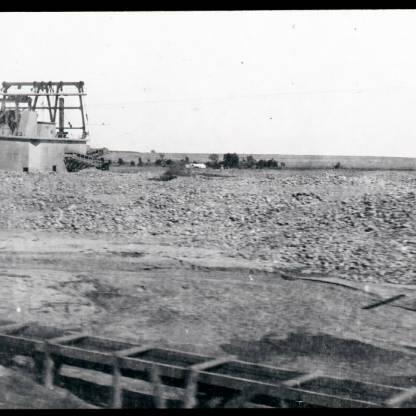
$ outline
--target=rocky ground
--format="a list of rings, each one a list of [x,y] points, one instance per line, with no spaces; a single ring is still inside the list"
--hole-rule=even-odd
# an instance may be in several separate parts
[[[151,180],[162,173],[164,169],[142,168],[129,173],[88,170],[72,174],[27,174],[0,172],[0,319],[21,322],[35,321],[42,324],[116,338],[218,356],[230,353],[244,360],[308,371],[319,369],[334,376],[357,378],[387,384],[414,385],[416,371],[415,352],[416,268],[412,260],[416,252],[415,192],[416,172],[358,171],[207,171],[166,182]],[[12,399],[0,399],[0,407],[29,403],[9,383],[5,389]],[[381,307],[365,309],[367,305],[398,294],[406,297]],[[33,405],[56,407],[55,397],[51,402]]]
[[[195,175],[164,182],[149,180],[161,174],[161,170],[144,168],[134,173],[105,172],[90,170],[72,174],[42,174],[0,173],[0,229],[33,231],[40,230],[100,235],[112,234],[153,239],[176,246],[220,249],[225,255],[264,262],[275,269],[289,271],[301,275],[333,276],[349,280],[409,284],[416,284],[416,267],[412,259],[416,253],[416,212],[414,208],[416,200],[416,172],[348,171],[215,171],[213,176]]]
[[[92,408],[93,406],[81,400],[62,389],[56,388],[52,391],[45,388],[36,383],[33,378],[28,376],[25,372],[14,369],[6,368],[0,365],[0,409],[54,409],[58,408],[63,409],[69,409]]]

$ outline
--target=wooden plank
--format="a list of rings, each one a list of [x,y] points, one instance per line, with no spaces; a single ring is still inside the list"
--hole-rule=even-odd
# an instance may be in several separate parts
[[[51,354],[49,349],[50,345],[46,339],[42,348],[44,353],[44,359],[42,368],[43,372],[43,383],[45,387],[49,389],[53,389],[54,383],[59,373],[61,367],[61,363],[59,360],[55,360]]]
[[[222,368],[223,371],[220,373],[229,374],[233,374],[237,377],[248,379],[252,376],[256,376],[256,380],[264,381],[266,379],[272,380],[274,384],[278,380],[287,380],[289,377],[292,378],[303,375],[305,373],[298,371],[281,367],[276,367],[265,365],[256,364],[238,360],[237,360],[226,363],[226,368]]]
[[[113,368],[112,389],[112,395],[111,408],[116,409],[122,408],[122,394],[123,390],[122,387],[121,374],[119,366],[119,360],[118,356],[115,355],[113,356],[114,360]]]
[[[386,401],[385,404],[388,408],[389,407],[395,408],[400,407],[406,402],[416,398],[416,387],[411,388],[407,389],[406,390],[394,396]]]
[[[215,359],[211,359],[207,361],[197,364],[191,366],[186,380],[186,384],[184,397],[183,404],[183,408],[192,408],[196,406],[197,402],[196,398],[198,391],[198,380],[200,371],[209,369],[231,361],[237,357],[233,356],[226,356]]]
[[[198,387],[198,371],[191,369],[188,374],[186,379],[185,390],[183,400],[182,408],[189,409],[194,408],[197,404],[197,399],[196,399]]]
[[[151,350],[155,348],[156,347],[152,346],[148,345],[150,346],[135,346],[124,350],[118,351],[115,353],[118,357],[125,356],[129,356],[137,354]]]
[[[405,390],[397,387],[354,380],[342,378],[325,376],[321,376],[308,382],[304,381],[299,387],[292,387],[297,391],[301,391],[303,395],[307,392],[316,394],[318,393],[330,397],[337,397],[339,401],[344,402],[343,406],[349,406],[349,403],[355,402],[358,403],[371,403],[377,407],[381,406],[386,399]]]
[[[319,371],[319,370],[314,372],[302,375],[302,376],[289,380],[283,382],[284,386],[291,387],[298,386],[305,382],[310,381],[319,377],[323,375],[322,371]]]
[[[91,353],[104,353],[110,355],[118,351],[123,351],[133,347],[135,347],[135,345],[128,343],[122,341],[93,336],[88,335],[84,334],[72,334],[49,341],[50,343],[58,347],[60,346],[63,347],[76,348],[79,350],[85,351],[86,356]],[[70,343],[74,341],[85,342],[87,345],[90,340],[91,346],[86,345],[72,344]],[[101,349],[104,348],[104,351]]]
[[[0,327],[0,333],[4,333],[6,334],[17,330],[22,329],[29,326],[31,324],[29,323],[13,323],[1,326]]]
[[[119,363],[119,369],[135,370],[149,372],[155,387],[155,392],[160,392],[163,381],[162,376],[183,379],[188,375],[189,395],[189,404],[195,398],[197,383],[210,387],[218,387],[243,391],[232,403],[241,404],[253,391],[261,391],[262,395],[280,397],[285,400],[302,401],[306,403],[332,407],[379,407],[384,401],[377,402],[342,396],[338,394],[320,392],[317,385],[317,391],[300,386],[320,376],[320,373],[305,374],[289,380],[282,380],[282,372],[296,373],[296,371],[265,366],[250,363],[240,362],[231,356],[212,359],[195,364],[187,368],[173,364],[157,363],[157,354],[153,361],[139,358],[130,357],[124,354],[136,354],[154,349],[149,346],[136,346],[126,343],[130,347],[119,351],[110,352],[94,351],[83,348],[57,344],[85,337],[84,333],[71,335],[57,338],[45,342],[48,359],[53,362],[45,361],[44,368],[50,372],[45,374],[45,385],[53,385],[54,371],[52,363],[59,367],[60,357],[67,357],[84,362],[104,364],[112,368],[116,355]],[[357,383],[371,390],[371,397],[376,398],[378,389],[382,398],[390,390],[396,394],[385,402],[392,406],[399,405],[410,398],[414,397],[416,393],[413,389],[406,389],[361,382]],[[34,354],[36,350],[44,342],[23,337],[0,334],[0,343],[19,353]],[[166,361],[165,355],[173,360],[185,357],[190,360],[198,360],[205,356],[172,350],[153,348],[161,353],[161,357]],[[87,337],[93,340],[100,340],[105,344],[111,346],[112,342],[119,346],[123,342],[100,337]],[[226,363],[226,373],[213,371],[214,367],[218,367]],[[256,375],[267,375],[264,382],[256,380]],[[328,382],[341,380],[334,377],[325,377]],[[116,373],[115,387],[117,388],[117,377]],[[158,406],[163,406],[163,402],[158,402]],[[235,374],[244,373],[244,377]],[[101,371],[106,371],[102,366]]]
[[[57,344],[50,344],[49,349],[50,353],[58,356],[76,359],[93,363],[112,365],[113,361],[112,354],[107,352],[100,352],[92,351],[70,346],[66,346]]]
[[[173,356],[181,356],[197,360],[203,361],[207,361],[213,359],[213,357],[200,354],[182,351],[170,348],[158,348],[156,349],[164,353],[168,356],[170,352]]]
[[[386,304],[391,303],[397,300],[406,296],[407,295],[401,294],[400,295],[394,296],[384,300],[368,305],[362,308],[362,309],[367,310],[375,308]]]
[[[53,389],[54,373],[54,362],[52,358],[47,344],[45,342],[44,350],[45,354],[44,359],[43,371],[44,371],[43,379],[43,383],[45,387],[49,389]]]
[[[50,339],[49,342],[51,344],[63,344],[77,340],[79,340],[87,337],[89,335],[82,333],[74,333],[72,334],[64,335],[64,336],[56,338]]]
[[[246,388],[255,388],[260,387],[264,389],[269,394],[278,396],[288,390],[280,383],[274,384],[270,384],[257,381],[249,379],[245,379],[233,376],[229,374],[220,374],[201,371],[198,379],[199,383],[208,386],[221,387],[227,389],[238,390],[236,391],[242,390]]]
[[[242,379],[228,375],[205,372],[199,373],[199,382],[214,386],[220,386],[225,388],[229,388],[237,390],[244,388],[253,388],[260,387],[264,389],[264,394],[274,397],[279,397],[287,400],[296,401],[302,401],[306,403],[330,407],[379,407],[381,404],[368,401],[355,399],[339,396],[321,393],[318,391],[314,391],[293,387],[284,386],[281,382],[275,385],[266,383],[262,383],[254,380]]]
[[[97,405],[103,407],[108,406],[108,397],[111,397],[111,381],[108,381],[104,378],[97,379],[98,374],[94,371],[84,370],[82,372],[78,371],[74,374],[71,367],[65,366],[62,370],[57,383],[60,387],[64,387],[88,402],[92,402]],[[146,386],[136,386],[123,384],[122,396],[121,396],[123,408],[150,408],[154,406],[154,401],[151,386],[147,389],[148,384],[146,382]],[[179,408],[181,404],[176,394],[166,391],[164,397],[166,407],[172,407]]]
[[[129,343],[124,340],[117,339],[113,338],[104,337],[96,335],[86,334],[85,336],[91,339],[101,341],[105,344],[117,343],[135,345]]]
[[[153,387],[153,394],[155,406],[156,408],[161,409],[166,408],[166,404],[163,395],[163,389],[159,370],[157,366],[153,365],[150,369],[150,377]]]
[[[253,378],[247,378],[235,375],[231,372],[227,373],[223,373],[211,372],[210,369],[202,371],[199,373],[200,381],[206,384],[217,385],[221,387],[239,390],[247,385],[258,386],[265,386],[276,387],[280,388],[284,387],[279,381],[275,382],[267,381],[269,382],[260,381]]]
[[[146,372],[151,366],[156,365],[159,370],[161,375],[177,379],[184,379],[186,375],[186,369],[182,367],[171,365],[154,363],[156,362],[138,358],[124,357],[120,357],[120,366],[121,370],[126,370],[133,373],[137,372],[140,373]],[[143,379],[139,375],[138,376],[139,379]]]
[[[224,404],[224,408],[240,408],[244,406],[246,402],[250,401],[251,399],[260,394],[265,394],[263,393],[267,390],[261,387],[246,387],[235,397],[228,401]]]
[[[202,356],[186,353],[186,354],[175,351],[165,349],[157,348],[152,348],[147,351],[145,351],[141,354],[131,355],[125,358],[138,359],[162,365],[162,364],[169,365],[176,368],[188,369],[191,366],[214,359],[211,357]]]
[[[272,406],[271,406],[260,404],[248,402],[247,404],[246,402],[245,408],[262,409],[270,409],[274,407]]]
[[[299,390],[318,391],[321,393],[331,395],[335,395],[342,398],[350,398],[353,400],[364,400],[368,402],[373,402],[380,404],[389,398],[396,394],[398,394],[405,390],[403,388],[386,385],[365,382],[357,380],[326,376],[322,376],[318,378],[304,383],[298,387]]]
[[[107,338],[99,336],[92,336],[90,335],[86,337],[93,342],[98,342],[98,344],[100,344],[104,346],[112,349],[119,350],[118,347],[122,347],[122,349],[125,349],[134,347],[137,345],[119,339]],[[93,159],[93,161],[97,162],[97,161]],[[84,347],[82,347],[86,349],[88,348]]]
[[[297,395],[290,397],[284,397],[289,400],[293,400],[292,397],[296,397],[295,401],[302,402],[323,407],[342,408],[365,408],[382,407],[382,405],[378,403],[362,400],[348,398],[317,392],[293,388],[289,388]]]
[[[380,407],[381,404],[370,401],[353,399],[346,397],[342,397],[335,395],[321,393],[317,391],[304,390],[293,388],[282,389],[277,386],[265,386],[261,390],[265,396],[276,397],[280,397],[287,400],[298,401],[302,401],[309,404],[313,404],[321,406],[334,407]],[[244,385],[253,390],[253,384],[256,385],[256,383],[250,382],[251,383],[243,382],[235,384],[235,388],[241,389]],[[226,379],[229,377],[222,377],[222,380],[229,383],[222,383],[229,387],[231,383]],[[213,383],[208,391],[212,391],[212,386],[217,387],[220,383]]]
[[[230,355],[229,356],[225,356],[210,360],[197,364],[191,366],[192,370],[197,372],[207,370],[211,368],[216,367],[234,360],[236,360],[236,356]]]
[[[0,347],[4,346],[9,349],[13,349],[13,351],[16,355],[20,354],[25,355],[30,355],[34,353],[38,347],[44,342],[31,339],[28,339],[11,335],[6,335],[0,334]]]

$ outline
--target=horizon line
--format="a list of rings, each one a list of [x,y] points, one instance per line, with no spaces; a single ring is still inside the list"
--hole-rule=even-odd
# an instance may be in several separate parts
[[[391,158],[412,159],[416,159],[416,156],[398,156],[376,155],[353,155],[321,154],[302,154],[270,153],[230,152],[180,152],[158,151],[153,152],[149,151],[123,150],[116,150],[108,148],[104,146],[100,148],[107,148],[110,152],[131,153],[154,154],[161,154],[188,155],[207,155],[214,154],[223,155],[227,153],[236,153],[243,156],[248,155],[257,156],[255,155],[286,156],[313,157],[336,157],[355,158],[353,157],[362,158]],[[89,146],[94,149],[99,149],[99,147],[95,147]]]

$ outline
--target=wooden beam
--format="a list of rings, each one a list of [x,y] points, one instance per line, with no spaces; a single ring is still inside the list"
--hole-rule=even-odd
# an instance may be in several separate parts
[[[305,374],[299,377],[289,380],[283,382],[282,384],[286,386],[287,387],[292,387],[299,386],[304,383],[320,377],[324,375],[323,374],[320,370],[314,372]]]
[[[51,344],[63,344],[74,341],[82,339],[88,337],[88,334],[84,333],[73,333],[71,334],[65,335],[61,337],[50,339],[49,342]]]
[[[151,350],[155,348],[156,347],[152,346],[148,345],[150,346],[135,346],[124,350],[118,351],[115,354],[119,357],[130,356],[134,355]]]
[[[50,346],[47,340],[46,342],[45,340],[43,348],[44,353],[44,357],[43,372],[44,370],[43,379],[43,383],[45,387],[49,389],[53,389],[55,379],[58,372],[60,366],[57,366],[52,356],[49,348]]]
[[[373,303],[362,308],[362,309],[367,310],[390,303],[391,303],[397,300],[406,296],[407,295],[401,294],[400,294],[378,302],[374,303]]]
[[[215,367],[233,360],[237,357],[234,356],[226,356],[206,361],[199,364],[194,365],[190,367],[188,374],[186,378],[185,390],[183,402],[183,408],[192,408],[196,406],[197,402],[196,398],[198,390],[198,384],[199,372],[210,368]]]
[[[53,386],[55,376],[62,362],[79,367],[94,368],[105,373],[113,374],[114,392],[122,387],[115,365],[131,378],[152,380],[155,400],[158,407],[164,407],[162,384],[184,387],[188,390],[184,398],[184,407],[195,407],[199,387],[203,392],[210,393],[217,388],[226,391],[233,390],[243,392],[238,396],[233,398],[234,402],[228,404],[240,405],[251,394],[255,392],[262,395],[293,401],[299,400],[309,404],[330,407],[379,407],[385,404],[384,397],[392,397],[386,402],[390,406],[399,406],[416,396],[415,389],[406,389],[358,381],[350,381],[353,389],[342,387],[347,380],[325,376],[325,383],[332,386],[329,390],[321,383],[307,387],[305,383],[320,376],[319,372],[303,374],[297,371],[277,368],[238,361],[232,356],[222,357],[201,362],[201,356],[179,351],[165,356],[165,349],[154,348],[162,353],[159,361],[156,355],[150,359],[130,357],[122,354],[138,354],[144,350],[153,349],[146,346],[138,346],[101,337],[92,337],[85,334],[73,334],[44,341],[18,336],[2,334],[0,329],[0,345],[16,354],[36,356],[39,352],[39,345],[45,345],[44,364],[37,367],[44,367],[43,382],[49,387]],[[102,344],[117,351],[104,352],[84,347],[58,344],[84,337],[94,340],[101,339]],[[226,364],[220,373],[213,368]],[[199,362],[187,368],[184,362]],[[368,400],[360,398],[366,396],[366,390],[370,396]],[[363,394],[358,394],[354,386]],[[119,359],[116,363],[115,356]]]
[[[243,407],[245,403],[249,401],[254,397],[264,392],[264,388],[260,387],[246,387],[236,396],[232,398],[224,404],[224,408],[239,408]]]
[[[157,366],[153,365],[152,365],[150,369],[150,377],[153,387],[153,394],[155,406],[156,408],[161,409],[166,408],[166,404],[163,395],[163,389],[160,376],[159,370]]]
[[[31,324],[29,323],[12,323],[14,324],[9,324],[1,326],[0,327],[0,333],[4,333],[6,334],[17,330],[22,329],[29,326]]]
[[[122,385],[120,368],[119,363],[119,357],[116,355],[114,355],[113,373],[112,384],[112,393],[111,408],[116,409],[122,408],[122,391],[123,393]]]
[[[385,404],[387,407],[396,408],[401,407],[404,403],[408,401],[416,398],[416,387],[414,387],[406,390],[394,396],[386,401]]]
[[[73,393],[84,400],[102,407],[108,406],[109,396],[111,399],[111,390],[112,380],[107,377],[100,377],[100,374],[92,370],[83,370],[70,366],[63,366],[62,370],[59,375],[59,385]],[[154,407],[152,389],[148,383],[143,384],[129,383],[130,380],[126,380],[122,377],[122,405],[124,408],[137,409],[149,408]],[[177,396],[176,392],[166,391],[164,395],[166,406],[176,408],[180,407],[181,403]]]
[[[182,408],[188,409],[193,408],[198,404],[196,398],[198,387],[198,371],[191,368],[186,378],[184,396],[183,401]]]
[[[5,347],[15,353],[15,355],[31,355],[42,345],[42,341],[21,337],[14,335],[0,334],[0,345],[3,349]]]
[[[229,362],[237,359],[237,357],[233,355],[228,355],[230,356],[225,356],[214,359],[191,366],[191,369],[195,371],[203,371]]]

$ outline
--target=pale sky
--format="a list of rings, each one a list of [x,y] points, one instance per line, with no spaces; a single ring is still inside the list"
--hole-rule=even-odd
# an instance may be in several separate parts
[[[91,146],[119,150],[209,153],[213,152],[403,156],[416,157],[416,54],[414,44],[416,37],[416,11],[314,11],[161,12],[0,13],[1,56],[0,81],[85,81],[88,95],[86,99]]]

